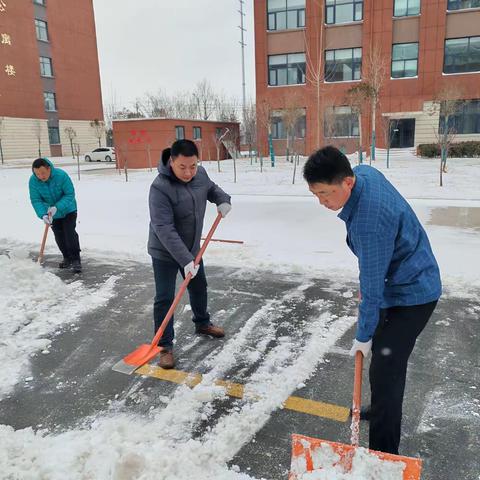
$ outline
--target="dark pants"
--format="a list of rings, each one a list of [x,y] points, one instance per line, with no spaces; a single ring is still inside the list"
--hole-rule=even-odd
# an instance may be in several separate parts
[[[77,211],[67,214],[64,218],[58,219],[54,219],[51,227],[54,233],[56,242],[64,258],[71,261],[76,260],[80,260],[80,248],[79,239],[76,228]]]
[[[417,338],[426,325],[436,306],[437,301],[421,305],[401,307],[394,307],[381,310],[379,323],[373,337],[372,350],[372,357],[369,371],[371,392],[371,412],[369,434],[369,448],[375,450],[397,454],[400,440],[403,401],[408,359],[414,347]]]
[[[160,260],[152,257],[156,292],[154,303],[154,327],[156,333],[170,307],[173,302],[175,295],[176,278],[179,270],[184,279],[184,271],[178,264],[171,262]],[[197,327],[210,324],[210,316],[207,310],[207,282],[205,274],[204,266],[202,261],[197,275],[189,282],[188,289],[193,316],[193,321]],[[158,344],[169,349],[173,348],[174,330],[174,318],[172,316]]]

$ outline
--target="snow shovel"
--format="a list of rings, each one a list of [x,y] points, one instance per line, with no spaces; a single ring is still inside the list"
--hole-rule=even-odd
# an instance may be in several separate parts
[[[112,368],[115,371],[129,375],[160,353],[162,347],[158,346],[158,342],[162,336],[169,322],[191,279],[191,272],[184,279],[176,296],[162,323],[156,333],[151,343],[142,345],[115,364]],[[202,246],[195,259],[194,264],[195,266],[199,264],[204,253],[222,217],[219,212],[216,218],[202,245]]]
[[[50,225],[49,224],[45,224],[45,227],[43,236],[40,249],[39,255],[37,261],[37,263],[41,264],[43,261],[44,251],[48,233]]]
[[[289,480],[301,480],[304,474],[308,475],[308,472],[317,472],[338,466],[346,473],[351,471],[353,458],[359,444],[360,409],[363,360],[363,354],[357,351],[355,358],[355,369],[351,432],[352,430],[351,445],[328,441],[295,434],[292,435],[292,456]],[[402,480],[420,480],[422,464],[420,459],[413,458],[376,451],[368,450],[368,453],[376,457],[381,461],[396,463],[401,462],[404,466],[398,465],[399,469],[403,468]],[[321,465],[322,456],[321,449],[326,449],[334,452],[333,465]],[[329,455],[330,460],[333,457]]]

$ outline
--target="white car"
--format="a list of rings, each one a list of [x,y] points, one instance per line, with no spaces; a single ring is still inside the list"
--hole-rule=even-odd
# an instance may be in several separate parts
[[[96,162],[105,161],[110,162],[115,161],[115,147],[101,147],[95,149],[91,152],[86,153],[84,157],[85,161],[87,162],[98,161]]]

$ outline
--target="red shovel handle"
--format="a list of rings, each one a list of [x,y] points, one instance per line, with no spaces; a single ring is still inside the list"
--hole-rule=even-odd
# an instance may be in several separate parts
[[[151,343],[152,347],[157,345],[165,330],[167,325],[173,314],[177,306],[186,290],[192,276],[190,272],[185,278],[181,285],[177,294],[175,297],[173,302],[165,317],[155,335]],[[200,250],[197,255],[194,262],[195,266],[199,264],[206,249],[218,225],[223,216],[219,213],[216,218],[202,245]]]
[[[352,416],[352,445],[358,446],[359,442],[359,432],[360,418],[361,398],[362,380],[363,360],[363,354],[358,350],[355,355],[355,363],[354,386],[353,393]]]

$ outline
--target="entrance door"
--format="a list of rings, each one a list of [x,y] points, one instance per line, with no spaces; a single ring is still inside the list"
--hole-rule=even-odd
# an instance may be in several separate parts
[[[415,119],[396,119],[390,120],[391,144],[391,148],[408,148],[414,146],[415,124]]]

